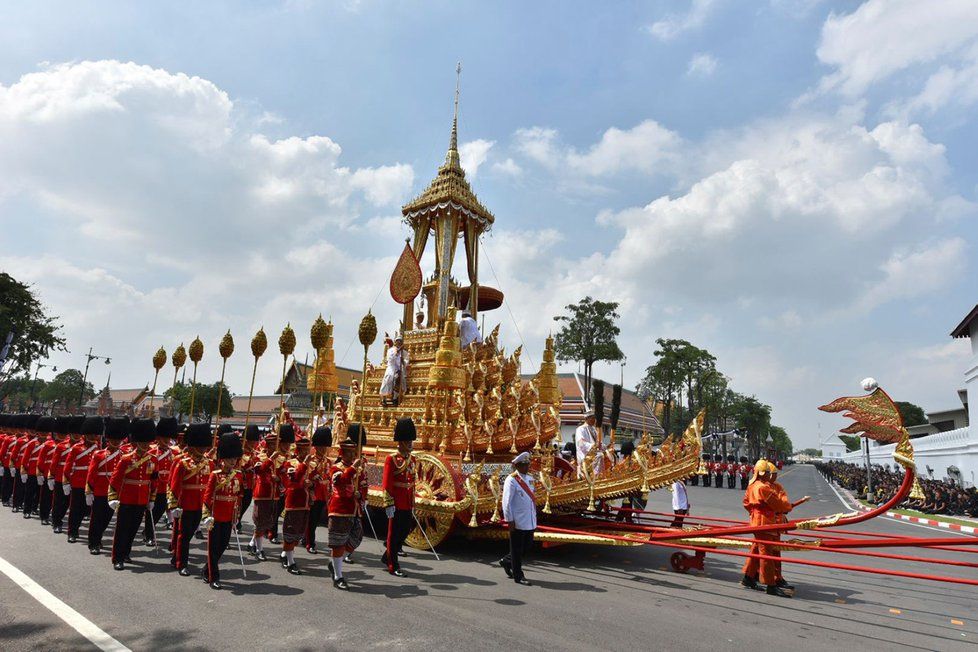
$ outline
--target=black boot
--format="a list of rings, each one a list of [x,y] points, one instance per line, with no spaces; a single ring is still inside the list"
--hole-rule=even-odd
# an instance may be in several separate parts
[[[762,590],[762,587],[758,583],[757,579],[746,575],[741,579],[741,586],[751,589],[756,590]]]
[[[791,595],[780,588],[776,585],[767,585],[766,590],[766,594],[776,596],[789,598],[792,597]]]

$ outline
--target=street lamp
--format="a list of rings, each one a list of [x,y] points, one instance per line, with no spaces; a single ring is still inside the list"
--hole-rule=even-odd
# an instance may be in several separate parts
[[[767,453],[768,457],[773,459],[774,455],[774,441],[769,431],[766,439]]]
[[[80,411],[82,408],[84,397],[84,393],[90,362],[94,359],[99,359],[104,360],[105,364],[108,365],[112,362],[109,357],[105,356],[96,355],[92,353],[92,346],[89,351],[86,355],[87,358],[85,370],[80,388],[78,406]]]
[[[873,491],[873,486],[871,470],[869,443],[868,437],[863,437],[864,443],[863,447],[864,451],[867,482],[867,500]],[[873,392],[878,388],[878,383],[873,377],[867,377],[862,380],[861,385],[864,391]]]
[[[625,366],[627,361],[627,357],[623,356],[621,360],[620,367],[620,386],[624,387],[623,375]]]
[[[35,404],[35,392],[38,375],[40,368],[49,366],[38,362],[33,381],[30,395],[31,409],[33,411]],[[57,365],[50,368],[53,372],[57,372]]]

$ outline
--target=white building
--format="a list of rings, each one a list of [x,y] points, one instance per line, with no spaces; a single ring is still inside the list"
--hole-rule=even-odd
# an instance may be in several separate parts
[[[937,479],[951,479],[970,487],[978,485],[978,395],[978,304],[951,333],[952,338],[971,338],[971,355],[966,363],[964,372],[965,390],[958,393],[968,414],[963,414],[960,408],[929,413],[930,427],[919,426],[909,429],[914,435],[919,432],[938,431],[912,440],[918,472],[921,476]],[[892,455],[895,444],[883,445],[870,441],[870,458],[872,463],[895,468]],[[861,465],[865,457],[862,450],[844,454],[843,460]]]
[[[822,453],[822,459],[826,461],[838,461],[843,459],[847,452],[847,448],[845,444],[837,434],[833,433],[827,439],[822,442],[820,446]]]

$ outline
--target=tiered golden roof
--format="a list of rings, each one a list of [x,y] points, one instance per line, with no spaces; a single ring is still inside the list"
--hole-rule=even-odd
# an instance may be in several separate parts
[[[543,360],[541,364],[540,370],[536,377],[537,386],[539,393],[539,402],[542,404],[554,405],[559,406],[562,401],[562,395],[558,388],[557,367],[555,360],[554,344],[553,337],[549,336],[546,341],[545,349],[543,353]]]

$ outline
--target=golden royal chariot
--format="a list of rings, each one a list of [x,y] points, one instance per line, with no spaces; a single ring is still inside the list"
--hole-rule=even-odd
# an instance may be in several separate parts
[[[403,342],[409,358],[405,390],[396,405],[385,404],[379,393],[386,365],[374,366],[366,361],[366,348],[376,335],[376,325],[369,316],[361,326],[361,342],[366,345],[363,383],[355,382],[347,401],[339,400],[334,418],[334,442],[344,438],[347,422],[362,421],[370,434],[363,450],[368,461],[369,505],[382,507],[381,473],[386,456],[393,453],[392,429],[398,418],[411,417],[418,427],[414,456],[417,464],[416,514],[424,533],[415,528],[407,542],[417,548],[436,546],[454,531],[470,537],[490,538],[507,536],[501,526],[501,488],[515,453],[530,451],[542,522],[578,515],[603,501],[641,494],[693,475],[700,469],[702,414],[697,418],[680,438],[669,437],[654,451],[651,436],[646,433],[629,459],[615,460],[613,454],[594,451],[582,465],[581,475],[555,452],[560,439],[560,404],[553,339],[547,339],[539,372],[527,381],[520,374],[521,347],[508,355],[498,344],[498,326],[480,343],[461,349],[457,309],[467,309],[473,317],[502,305],[501,291],[478,283],[480,237],[491,228],[494,218],[472,191],[461,166],[457,144],[457,100],[447,158],[428,188],[402,209],[404,221],[414,233],[391,280],[391,294],[414,284],[414,295],[422,292],[428,306],[427,320],[415,326],[413,297],[410,288],[403,302]],[[319,337],[329,345],[317,348],[317,362],[306,380],[312,393],[337,390],[331,327]],[[626,545],[621,542],[584,534],[539,533],[538,539],[555,543],[592,543]],[[465,251],[469,285],[461,286],[450,274],[460,239]],[[436,260],[433,274],[424,281],[418,264],[431,237]],[[596,454],[607,455],[600,465],[593,459]]]

